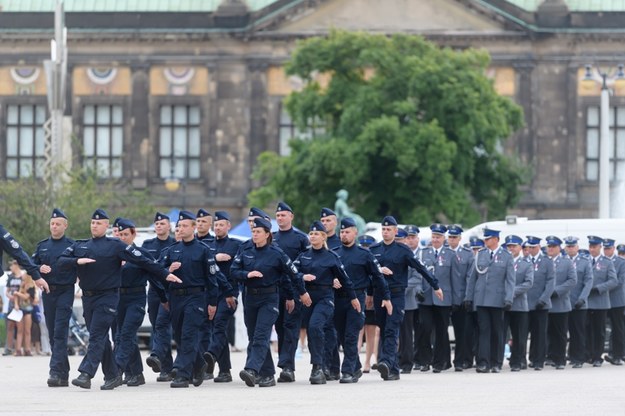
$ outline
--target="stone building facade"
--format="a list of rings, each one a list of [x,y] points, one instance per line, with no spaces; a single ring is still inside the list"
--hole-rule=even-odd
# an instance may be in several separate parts
[[[243,216],[247,206],[246,195],[254,185],[249,176],[261,151],[287,152],[286,141],[296,133],[281,101],[302,82],[285,76],[283,66],[299,39],[326,33],[332,28],[387,33],[420,34],[442,46],[461,49],[469,47],[486,48],[493,58],[489,73],[498,92],[523,106],[526,126],[506,143],[505,151],[516,155],[533,170],[520,202],[510,212],[535,218],[596,217],[598,208],[598,113],[600,86],[581,83],[587,63],[615,75],[619,64],[625,63],[623,21],[625,6],[615,0],[610,10],[586,8],[581,0],[247,0],[207,1],[185,2],[142,2],[142,8],[109,9],[104,1],[98,11],[83,10],[84,2],[65,0],[69,55],[66,116],[71,120],[71,135],[66,138],[73,164],[97,167],[102,176],[127,181],[137,188],[150,188],[159,206],[230,210],[234,217]],[[41,173],[43,129],[39,126],[46,116],[46,83],[42,62],[48,58],[53,29],[53,2],[0,0],[0,136],[0,180]],[[611,157],[614,189],[625,179],[625,88],[615,83],[611,104]],[[163,184],[173,177],[182,185],[175,193],[167,190]]]

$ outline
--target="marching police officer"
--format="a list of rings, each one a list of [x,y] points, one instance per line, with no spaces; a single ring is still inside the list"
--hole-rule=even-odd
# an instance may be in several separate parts
[[[120,294],[118,307],[114,354],[116,363],[129,376],[125,383],[130,387],[137,386],[145,384],[140,352],[136,340],[136,334],[145,317],[146,295],[146,287],[148,280],[151,286],[157,293],[162,304],[166,305],[168,301],[163,284],[144,269],[128,261],[122,266]],[[142,247],[137,247],[134,243],[136,235],[136,228],[133,222],[122,217],[117,223],[118,227],[118,238],[133,250],[138,250],[147,258],[154,260],[148,250]]]
[[[419,354],[418,362],[423,366],[421,371],[427,370],[431,363],[434,373],[439,373],[451,367],[451,354],[448,331],[453,294],[452,279],[457,272],[458,262],[454,251],[444,246],[447,227],[441,224],[435,223],[430,226],[431,234],[431,246],[423,251],[422,260],[427,269],[434,275],[445,298],[441,300],[435,297],[429,284],[423,283],[423,292],[424,300],[420,302],[419,309],[420,333],[418,350]],[[431,340],[433,328],[435,332],[434,350],[432,350]]]
[[[392,314],[392,307],[388,286],[379,269],[379,265],[370,251],[355,244],[358,231],[353,219],[348,217],[341,220],[340,227],[340,237],[343,245],[335,250],[348,275],[351,279],[360,305],[364,305],[368,289],[372,294],[373,288],[380,293],[379,297],[383,299],[382,304],[388,314]],[[337,330],[339,343],[343,346],[344,358],[341,368],[342,376],[339,383],[356,383],[362,374],[358,351],[358,339],[360,331],[363,327],[365,317],[364,310],[358,311],[353,308],[346,289],[340,288],[335,292],[335,300],[334,323]]]
[[[286,309],[287,302],[286,293],[280,292],[279,313],[275,326],[278,337],[278,346],[279,356],[277,366],[282,369],[277,382],[295,382],[295,356],[298,344],[302,317],[302,305],[298,298],[294,299],[294,307],[290,311]],[[294,216],[292,208],[284,202],[278,202],[275,217],[279,230],[273,233],[273,242],[281,248],[293,262],[298,255],[307,249],[309,242],[307,235],[291,226]]]
[[[66,236],[65,232],[68,226],[68,219],[64,212],[54,207],[49,221],[50,237],[39,242],[32,257],[33,262],[39,266],[39,271],[49,285],[50,292],[43,294],[42,298],[44,309],[46,325],[48,329],[51,347],[50,370],[47,382],[49,387],[68,387],[69,365],[67,349],[69,322],[72,312],[72,307],[74,299],[74,288],[76,280],[76,270],[61,270],[57,265],[60,255],[75,242]]]
[[[555,236],[548,236],[546,239],[548,256],[554,261],[555,273],[555,280],[554,289],[551,297],[552,305],[548,315],[548,356],[553,362],[557,370],[561,370],[565,368],[566,362],[566,350],[568,330],[568,317],[571,310],[570,297],[571,290],[575,287],[577,280],[577,276],[572,262],[568,256],[561,255],[561,248],[562,240]]]
[[[231,226],[229,213],[223,211],[216,211],[214,221],[215,240],[209,246],[221,271],[228,280],[232,289],[232,291],[220,293],[215,317],[213,321],[213,329],[212,338],[208,349],[203,355],[208,364],[207,373],[212,374],[215,362],[219,363],[219,373],[214,382],[232,382],[230,354],[227,333],[229,322],[234,316],[235,308],[228,307],[232,302],[236,302],[239,293],[238,284],[231,276],[230,271],[231,265],[239,249],[241,242],[228,236]]]
[[[208,243],[214,242],[214,236],[210,232],[213,223],[213,219],[211,215],[208,211],[201,207],[196,214],[196,238],[201,241]]]
[[[610,308],[610,301],[609,292],[618,285],[618,280],[613,262],[609,259],[601,254],[601,246],[603,243],[603,239],[596,236],[588,236],[590,260],[593,274],[593,285],[588,300],[586,350],[587,361],[595,367],[600,367],[603,361],[602,354],[604,350],[605,334],[605,329],[607,312]]]
[[[402,319],[405,301],[405,290],[407,286],[409,267],[416,269],[429,283],[432,287],[436,296],[443,301],[443,292],[439,287],[436,278],[430,274],[423,264],[415,258],[414,254],[407,246],[395,242],[394,238],[397,233],[397,220],[391,216],[385,216],[382,222],[382,233],[383,241],[369,247],[381,266],[381,270],[387,280],[391,297],[391,302],[393,306],[393,313],[388,316],[382,308],[382,299],[374,297],[374,303],[376,310],[376,319],[380,328],[380,343],[378,361],[378,370],[383,380],[399,380],[398,347],[399,332]]]
[[[106,233],[110,219],[104,210],[98,209],[92,214],[91,225],[92,238],[87,240],[79,240],[65,250],[58,262],[59,267],[63,270],[72,270],[76,268],[83,294],[83,313],[89,333],[89,344],[87,352],[79,367],[80,376],[72,381],[73,385],[88,389],[100,363],[105,377],[105,383],[101,386],[101,390],[110,390],[122,384],[121,372],[114,359],[108,334],[116,315],[119,301],[119,289],[121,285],[121,268],[124,261],[133,263],[168,281],[180,281],[177,277],[162,268],[159,264],[148,258],[140,251],[123,243],[119,239],[106,237]]]
[[[532,262],[534,270],[534,279],[533,284],[528,292],[529,316],[529,328],[531,340],[529,354],[530,366],[536,370],[542,370],[546,357],[547,328],[548,310],[552,307],[551,298],[555,283],[555,270],[552,259],[542,254],[540,247],[540,238],[532,236],[527,236],[526,244],[528,248],[528,259]]]
[[[455,344],[455,350],[453,364],[457,372],[469,367],[471,361],[469,351],[470,346],[467,344],[466,337],[468,313],[463,306],[464,297],[468,280],[473,267],[474,257],[473,253],[471,249],[460,245],[461,237],[463,230],[459,225],[450,225],[447,230],[447,239],[450,249],[454,251],[456,256],[457,265],[454,269],[455,273],[452,276],[452,298],[451,319],[454,330]]]
[[[336,233],[338,223],[338,219],[335,212],[331,209],[325,207],[321,209],[320,218],[321,223],[324,225],[327,236],[327,241],[328,249],[332,250],[341,246],[341,242],[339,237]]]
[[[150,285],[148,292],[148,315],[153,328],[152,339],[152,349],[149,357],[146,358],[146,363],[154,372],[158,373],[157,382],[166,382],[172,380],[171,372],[173,368],[173,363],[171,343],[172,337],[171,320],[169,310],[164,308],[160,298],[156,290]],[[154,220],[154,229],[157,237],[143,241],[142,247],[146,249],[154,259],[159,259],[163,251],[177,241],[170,234],[171,226],[170,217],[160,212],[156,212]]]
[[[500,372],[503,362],[503,317],[503,313],[511,309],[513,301],[515,278],[512,255],[502,247],[499,247],[499,231],[490,229],[484,229],[484,240],[486,248],[478,252],[467,288],[465,300],[477,307],[478,331],[478,343],[477,366],[476,371],[480,373],[492,372],[496,373]]]
[[[532,286],[534,273],[532,263],[523,256],[521,247],[522,241],[521,237],[514,235],[506,236],[505,242],[507,249],[512,255],[515,274],[515,284],[513,301],[511,309],[504,313],[505,320],[504,335],[509,325],[512,338],[510,365],[511,371],[516,372],[527,367],[526,355],[528,332],[528,316],[529,310],[527,296],[527,292]]]
[[[573,368],[581,368],[586,360],[586,319],[588,304],[588,299],[593,283],[593,279],[590,260],[586,257],[579,254],[578,238],[573,236],[565,237],[565,249],[572,262],[577,275],[577,281],[575,286],[569,294],[572,310],[569,315],[569,345],[568,356]]]
[[[238,374],[248,387],[253,387],[257,384],[261,387],[270,387],[275,385],[274,376],[275,372],[270,347],[271,330],[278,316],[279,288],[283,290],[289,301],[293,302],[292,294],[294,290],[299,293],[302,303],[308,307],[311,303],[310,298],[305,291],[301,282],[296,284],[296,288],[292,287],[292,282],[297,280],[297,269],[285,253],[278,247],[272,244],[271,223],[264,218],[257,216],[253,219],[251,243],[242,247],[232,263],[231,274],[234,278],[245,283],[244,317],[249,340],[247,350],[247,356],[245,368]]]
[[[603,251],[605,256],[612,261],[615,267],[618,283],[616,287],[610,291],[610,307],[608,314],[611,324],[610,347],[610,353],[605,355],[604,359],[614,365],[623,365],[623,357],[625,357],[625,260],[615,254],[615,241],[611,239],[605,239],[603,243]]]
[[[410,374],[417,360],[416,353],[418,350],[417,346],[419,330],[418,313],[418,299],[424,300],[422,289],[422,277],[415,270],[411,268],[405,295],[405,305],[404,316],[400,328],[399,351],[399,358],[400,374]],[[419,228],[415,225],[408,225],[402,230],[398,228],[398,234],[405,231],[406,237],[401,241],[408,246],[419,260],[421,259],[422,251],[419,247]],[[417,364],[414,369],[420,369],[421,365]]]

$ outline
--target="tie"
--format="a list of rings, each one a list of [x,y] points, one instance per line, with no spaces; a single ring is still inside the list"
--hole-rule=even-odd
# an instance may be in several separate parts
[[[434,257],[437,258],[438,258],[438,250],[435,249],[434,252]]]
[[[592,266],[594,267],[596,264],[596,260],[594,257],[592,261]]]
[[[532,263],[535,263],[536,259],[535,257],[532,257]]]
[[[494,253],[492,250],[490,253],[490,260],[492,261],[494,254]]]

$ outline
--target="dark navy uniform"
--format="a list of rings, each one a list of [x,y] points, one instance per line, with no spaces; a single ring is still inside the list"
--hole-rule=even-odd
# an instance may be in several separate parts
[[[171,319],[170,312],[162,306],[162,300],[158,294],[157,290],[150,284],[147,297],[149,319],[152,326],[152,344],[150,356],[158,358],[158,364],[155,370],[161,373],[156,381],[170,381],[168,374],[173,370],[173,361],[171,343],[172,338]],[[164,251],[177,241],[173,237],[169,236],[163,240],[156,237],[152,239],[145,240],[142,245],[154,259],[159,259]]]
[[[58,239],[48,238],[39,242],[32,257],[33,262],[38,266],[45,265],[51,266],[51,271],[43,275],[50,288],[50,293],[43,293],[42,299],[44,308],[46,325],[48,329],[51,347],[50,370],[49,375],[57,377],[65,382],[68,380],[70,370],[67,350],[69,323],[72,313],[76,275],[76,269],[61,270],[58,266],[58,261],[63,252],[76,242],[65,235]]]
[[[221,238],[216,238],[209,246],[214,258],[216,254],[223,253],[230,255],[231,259],[227,261],[217,261],[220,270],[228,280],[231,288],[221,292],[219,296],[216,314],[213,320],[213,331],[211,341],[208,350],[215,358],[219,366],[219,373],[229,373],[231,368],[230,353],[227,334],[228,325],[235,312],[235,308],[230,308],[226,302],[226,298],[231,296],[237,298],[239,293],[238,288],[238,284],[231,275],[230,271],[232,263],[235,258],[241,244],[240,240],[234,239],[227,236]],[[219,217],[219,212],[215,212],[215,216],[216,222]]]
[[[276,330],[278,337],[278,345],[279,357],[277,366],[283,369],[295,370],[295,355],[297,350],[302,317],[302,305],[299,299],[295,298],[295,305],[294,309],[291,313],[287,313],[285,307],[286,296],[281,291],[280,296],[279,309],[280,313],[276,323]],[[285,253],[292,261],[296,259],[299,254],[306,250],[309,245],[308,236],[304,233],[291,227],[289,230],[280,230],[273,233],[273,242],[282,249]]]
[[[2,262],[2,254],[6,253],[16,260],[20,266],[26,270],[31,277],[35,280],[41,279],[41,276],[39,272],[39,267],[33,263],[31,259],[26,252],[22,249],[20,245],[11,234],[0,224],[0,265]],[[4,275],[4,271],[0,269],[0,276]]]
[[[59,261],[59,267],[65,270],[71,270],[76,266],[80,286],[83,292],[83,313],[90,336],[89,344],[87,352],[79,367],[79,371],[93,378],[101,361],[106,382],[118,377],[121,379],[120,370],[114,359],[108,334],[111,325],[115,319],[119,302],[119,289],[121,285],[121,273],[122,261],[133,263],[145,269],[162,279],[166,278],[169,273],[158,264],[146,256],[139,250],[123,243],[119,239],[104,236],[85,240],[80,240],[66,249]],[[78,265],[77,260],[81,258],[88,258],[97,260],[93,263]]]
[[[161,303],[167,303],[167,298],[163,282],[156,279],[144,269],[132,263],[128,262],[122,266],[122,277],[117,318],[117,327],[114,352],[117,365],[129,375],[128,385],[140,385],[139,376],[144,383],[142,376],[143,370],[140,353],[137,343],[137,331],[141,325],[145,316],[146,298],[146,285],[149,280],[151,288],[157,292]],[[154,260],[150,253],[144,248],[140,248],[133,244],[132,248],[139,251],[147,258]],[[120,231],[126,226],[121,220],[119,226]]]
[[[408,282],[409,267],[413,268],[426,279],[434,290],[439,290],[437,279],[431,275],[425,267],[415,256],[408,246],[393,241],[389,245],[382,241],[370,247],[370,251],[374,254],[380,265],[391,269],[394,274],[385,276],[391,295],[391,300],[393,307],[393,314],[388,317],[381,305],[382,299],[374,295],[374,303],[377,323],[380,328],[380,344],[378,356],[378,364],[385,363],[389,368],[390,379],[398,379],[400,370],[398,362],[398,342],[400,326],[403,318],[405,299],[404,295]],[[397,221],[393,219],[395,226]],[[383,220],[383,224],[389,222]]]
[[[345,375],[355,376],[360,372],[361,368],[358,351],[358,340],[360,331],[364,325],[365,314],[364,307],[367,291],[372,294],[372,287],[377,293],[376,297],[386,300],[390,300],[390,294],[386,281],[379,270],[379,264],[369,250],[355,244],[349,247],[343,245],[335,250],[348,275],[352,281],[356,295],[363,308],[360,313],[353,309],[347,291],[342,288],[335,292],[335,303],[334,322],[337,332],[339,343],[343,346],[344,356],[341,372]]]
[[[311,247],[298,256],[294,264],[298,269],[301,277],[305,274],[311,274],[317,277],[314,281],[305,282],[306,290],[310,295],[312,302],[311,307],[304,310],[303,320],[307,330],[309,350],[311,354],[311,364],[313,364],[313,373],[317,372],[317,367],[324,368],[325,358],[324,348],[326,344],[326,330],[329,326],[333,327],[334,301],[334,293],[333,284],[334,278],[338,278],[348,299],[356,299],[356,297],[351,280],[345,272],[337,254],[324,248],[316,249]],[[325,376],[321,382],[325,382]]]
[[[245,373],[255,378],[272,380],[275,373],[270,345],[270,340],[272,328],[278,316],[279,290],[284,290],[288,298],[293,299],[288,294],[292,293],[291,279],[297,279],[297,270],[286,254],[277,246],[270,244],[258,247],[253,243],[242,245],[231,267],[230,272],[232,277],[245,284],[244,317],[248,335],[247,357],[245,367],[241,374]],[[254,220],[263,226],[269,232],[270,226],[264,219],[258,218]],[[253,271],[262,272],[262,277],[248,278],[248,274]],[[246,380],[247,385],[253,387],[256,380]],[[299,283],[300,291],[303,285]]]
[[[333,234],[333,235],[328,237],[327,240],[328,249],[333,250],[342,246],[340,238],[337,234]]]
[[[206,363],[201,355],[201,344],[203,329],[207,321],[207,305],[216,306],[219,292],[217,279],[220,273],[208,246],[196,239],[187,242],[183,241],[176,242],[165,251],[159,260],[163,266],[168,267],[175,262],[181,262],[181,267],[172,272],[181,279],[183,283],[170,283],[169,288],[170,311],[174,337],[177,345],[177,355],[173,365],[176,372],[176,378],[172,383],[171,387],[184,387],[193,376],[194,385],[199,386],[203,380]],[[192,213],[189,217],[182,218],[182,212],[180,220],[193,219]]]

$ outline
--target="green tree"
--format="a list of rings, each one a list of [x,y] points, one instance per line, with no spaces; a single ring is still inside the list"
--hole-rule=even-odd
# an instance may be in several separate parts
[[[320,206],[333,206],[337,189],[344,188],[350,192],[349,204],[366,219],[378,221],[383,215],[394,214],[400,221],[425,224],[434,220],[475,224],[483,211],[491,218],[501,217],[518,199],[518,187],[527,173],[518,161],[503,154],[500,144],[522,125],[522,109],[510,100],[497,94],[491,81],[484,74],[491,60],[486,52],[472,49],[457,51],[439,47],[417,36],[399,35],[391,37],[333,30],[327,37],[311,38],[299,44],[286,68],[288,74],[300,76],[306,82],[303,91],[291,93],[287,100],[287,109],[300,129],[305,130],[314,121],[322,121],[326,133],[310,140],[292,140],[290,157],[282,157],[269,153],[262,154],[252,177],[261,185],[248,195],[251,205],[266,206],[281,198],[292,204],[300,219],[317,218]],[[316,79],[316,74],[329,74],[329,84],[322,87]]]
[[[49,228],[48,223],[52,209],[56,207],[61,208],[69,218],[68,235],[75,239],[90,238],[90,218],[95,208],[104,208],[112,218],[120,216],[132,219],[138,225],[151,223],[154,210],[148,190],[133,190],[123,181],[100,180],[96,172],[83,169],[61,172],[66,178],[54,193],[48,191],[41,180],[32,177],[0,182],[0,221],[16,238],[29,255],[33,252],[37,242],[49,236]]]

